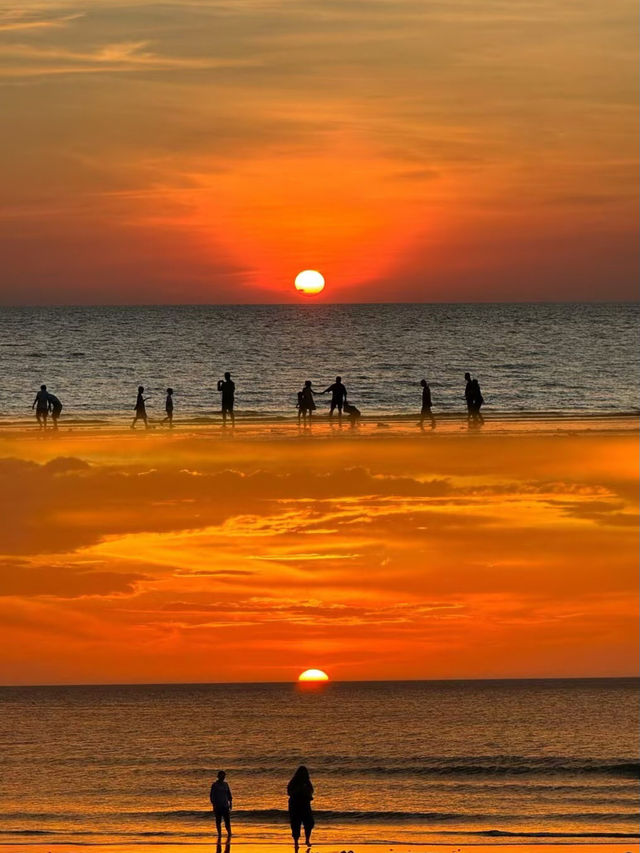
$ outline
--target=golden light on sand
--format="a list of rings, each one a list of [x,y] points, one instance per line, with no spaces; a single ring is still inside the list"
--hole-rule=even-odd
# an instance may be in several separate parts
[[[305,295],[314,295],[319,293],[325,288],[325,281],[323,275],[317,271],[309,269],[302,271],[296,276],[295,285],[297,291]]]
[[[298,681],[306,683],[311,682],[327,682],[329,679],[328,675],[323,671],[318,669],[307,669],[298,676]]]

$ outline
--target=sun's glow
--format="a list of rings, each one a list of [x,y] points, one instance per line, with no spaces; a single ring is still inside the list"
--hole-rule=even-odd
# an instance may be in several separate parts
[[[314,295],[319,293],[325,288],[325,281],[323,275],[317,271],[311,269],[302,271],[296,276],[295,283],[296,290],[301,293],[307,295]]]
[[[301,673],[298,678],[298,682],[325,682],[329,680],[328,675],[324,671],[317,669],[308,669]]]

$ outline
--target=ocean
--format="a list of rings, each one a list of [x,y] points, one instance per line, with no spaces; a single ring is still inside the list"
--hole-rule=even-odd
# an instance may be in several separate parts
[[[565,413],[637,412],[640,374],[637,359],[640,306],[633,304],[385,304],[365,305],[3,308],[0,312],[0,419],[13,421],[33,417],[30,408],[36,390],[43,382],[64,402],[63,420],[123,421],[132,416],[138,383],[145,386],[150,418],[162,418],[166,386],[175,388],[176,421],[215,418],[221,409],[215,382],[229,369],[237,385],[236,408],[239,417],[294,417],[297,392],[307,378],[321,391],[340,373],[353,403],[366,415],[408,414],[420,410],[420,379],[426,377],[431,386],[435,413],[463,411],[464,371],[479,377],[488,413],[554,412]],[[319,409],[328,408],[328,396],[318,398]]]
[[[0,814],[0,838],[5,842],[83,843],[132,842],[185,844],[212,840],[213,825],[207,792],[217,770],[225,768],[234,797],[233,821],[237,840],[287,841],[286,783],[299,762],[308,764],[315,787],[316,842],[334,842],[349,847],[364,841],[459,844],[498,841],[521,843],[533,840],[628,840],[639,836],[638,803],[638,682],[634,679],[333,683],[321,691],[302,692],[290,684],[33,687],[0,688],[0,763],[3,791]]]

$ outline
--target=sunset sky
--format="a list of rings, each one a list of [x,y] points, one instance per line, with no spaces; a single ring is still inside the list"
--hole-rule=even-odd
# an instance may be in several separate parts
[[[309,267],[323,271],[327,284],[321,301],[635,299],[637,266],[636,8],[629,0],[564,2],[556,0],[444,0],[183,0],[159,3],[148,0],[0,0],[0,84],[2,95],[0,245],[3,261],[1,304],[279,302],[304,300],[292,289],[296,272]]]
[[[0,646],[0,683],[292,681],[307,667],[318,667],[340,680],[427,678],[634,675],[638,665],[638,530],[637,440],[633,437],[561,436],[439,436],[349,440],[213,440],[209,437],[68,436],[53,442],[5,439],[0,468]]]

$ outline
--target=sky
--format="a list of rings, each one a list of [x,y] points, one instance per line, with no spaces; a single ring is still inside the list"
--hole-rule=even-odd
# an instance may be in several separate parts
[[[3,259],[0,304],[252,303],[301,301],[292,284],[300,269],[320,269],[328,285],[317,299],[332,302],[636,299],[637,235],[636,9],[630,0],[486,0],[183,0],[159,3],[148,0],[0,0],[0,86],[4,127],[0,142],[0,249]]]
[[[598,676],[635,675],[638,667],[638,495],[636,438],[592,435],[437,436],[351,440],[220,440],[176,434],[172,436],[61,435],[52,442],[5,438],[5,458],[0,460],[0,684],[59,683],[294,681],[302,670],[316,666],[338,680]]]

